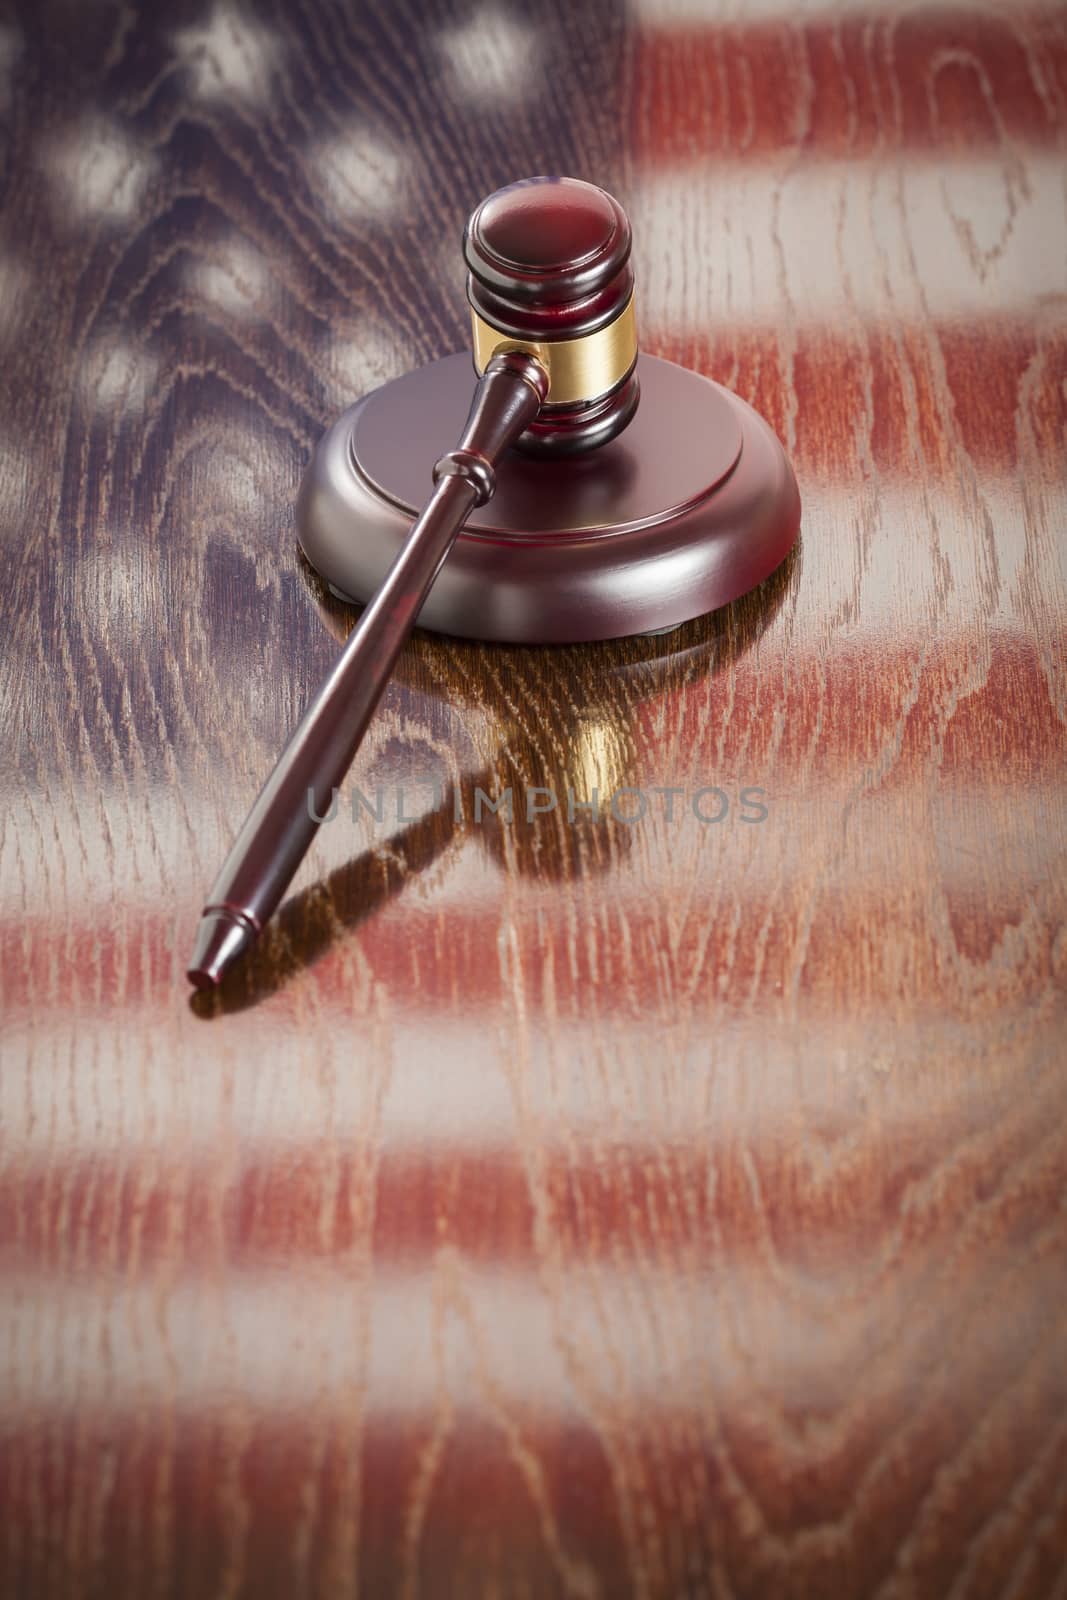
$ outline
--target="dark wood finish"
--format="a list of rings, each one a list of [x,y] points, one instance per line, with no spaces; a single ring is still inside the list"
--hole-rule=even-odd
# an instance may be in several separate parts
[[[267,1],[249,9],[45,2],[4,22],[0,496],[4,545],[0,874],[0,1591],[13,1596],[598,1595],[1057,1597],[1067,1584],[1064,722],[1064,163],[1067,44],[1062,6],[736,5],[441,5]],[[772,420],[795,460],[806,505],[802,548],[777,588],[663,641],[541,652],[416,639],[353,777],[387,816],[327,827],[240,993],[190,1005],[182,971],[203,888],[351,616],[327,603],[296,555],[289,508],[314,439],[361,389],[467,343],[454,246],[474,200],[531,170],[588,175],[619,196],[633,220],[643,344],[730,384]],[[718,826],[656,806],[645,822],[472,819],[476,787],[718,785],[731,804]],[[741,822],[745,786],[764,789],[765,822]]]

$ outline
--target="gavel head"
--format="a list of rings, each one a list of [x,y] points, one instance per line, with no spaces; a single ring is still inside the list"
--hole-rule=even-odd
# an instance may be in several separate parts
[[[474,361],[480,375],[494,354],[508,350],[525,350],[537,356],[549,376],[548,394],[535,423],[521,436],[519,447],[531,453],[556,456],[592,449],[616,436],[631,419],[639,401],[630,224],[619,203],[597,186],[566,177],[535,177],[501,188],[481,203],[470,216],[464,235],[464,256],[469,270],[467,292],[472,310]]]

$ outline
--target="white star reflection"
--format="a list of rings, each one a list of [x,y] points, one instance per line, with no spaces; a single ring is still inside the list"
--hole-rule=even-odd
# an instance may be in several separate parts
[[[487,5],[463,25],[443,31],[437,38],[456,97],[466,101],[489,103],[528,97],[540,84],[540,42],[534,30],[507,17]]]
[[[367,322],[353,336],[339,340],[332,337],[324,352],[322,375],[328,400],[339,408],[345,407],[373,389],[411,370],[417,363],[415,352],[397,331]]]
[[[316,160],[317,171],[325,188],[327,201],[339,220],[349,221],[367,217],[384,218],[394,213],[400,206],[406,184],[407,164],[393,147],[362,128],[333,141],[323,148]]]
[[[78,221],[101,220],[117,223],[129,221],[141,206],[152,172],[152,162],[118,125],[94,119],[85,119],[70,128],[44,149],[43,158],[46,171],[55,187],[57,199],[65,212]]]
[[[252,22],[230,5],[218,4],[206,23],[182,30],[174,38],[174,48],[185,69],[193,96],[204,100],[239,99],[261,103],[269,93],[278,55],[278,41],[273,32]]]
[[[229,428],[209,447],[197,452],[194,469],[197,494],[201,496],[206,525],[216,516],[224,520],[231,515],[237,515],[250,527],[254,518],[262,517],[276,483],[270,459],[265,459],[266,446],[252,435]]]
[[[193,298],[223,312],[228,316],[248,320],[262,319],[270,315],[273,280],[267,261],[257,249],[240,238],[232,238],[207,255],[198,257],[190,262],[187,274],[187,286]]]
[[[156,379],[158,364],[148,351],[120,339],[103,337],[92,344],[84,356],[79,375],[79,391],[84,404],[94,413],[111,418],[124,415],[140,415]]]
[[[134,643],[148,630],[157,626],[161,608],[161,584],[158,561],[150,547],[131,541],[121,545],[112,543],[103,548],[89,548],[77,563],[77,590],[87,614],[96,619],[98,628],[113,642]]]

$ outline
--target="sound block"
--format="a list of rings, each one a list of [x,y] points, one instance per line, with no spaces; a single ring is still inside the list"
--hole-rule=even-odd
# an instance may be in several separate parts
[[[419,626],[446,634],[512,644],[572,643],[667,631],[731,601],[761,583],[784,560],[800,529],[800,499],[792,468],[774,432],[750,406],[721,386],[671,362],[643,354],[637,358],[642,399],[625,432],[599,449],[553,461],[511,452],[498,468],[496,493],[488,505],[475,510],[440,571],[419,615]],[[377,589],[432,489],[432,464],[461,437],[476,381],[469,355],[456,354],[412,372],[374,391],[344,412],[321,439],[300,486],[296,515],[298,539],[309,561],[339,596],[366,603]]]

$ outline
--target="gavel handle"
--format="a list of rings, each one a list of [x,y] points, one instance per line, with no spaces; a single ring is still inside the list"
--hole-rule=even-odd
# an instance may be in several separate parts
[[[495,463],[537,416],[547,392],[548,376],[536,358],[514,351],[492,357],[479,381],[460,444],[435,464],[433,493],[376,594],[359,619],[331,673],[309,705],[230,850],[205,904],[187,975],[198,988],[210,988],[255,939],[276,908],[331,805],[332,792],[347,772],[392,672],[398,654],[443,563],[471,511],[495,492]]]

